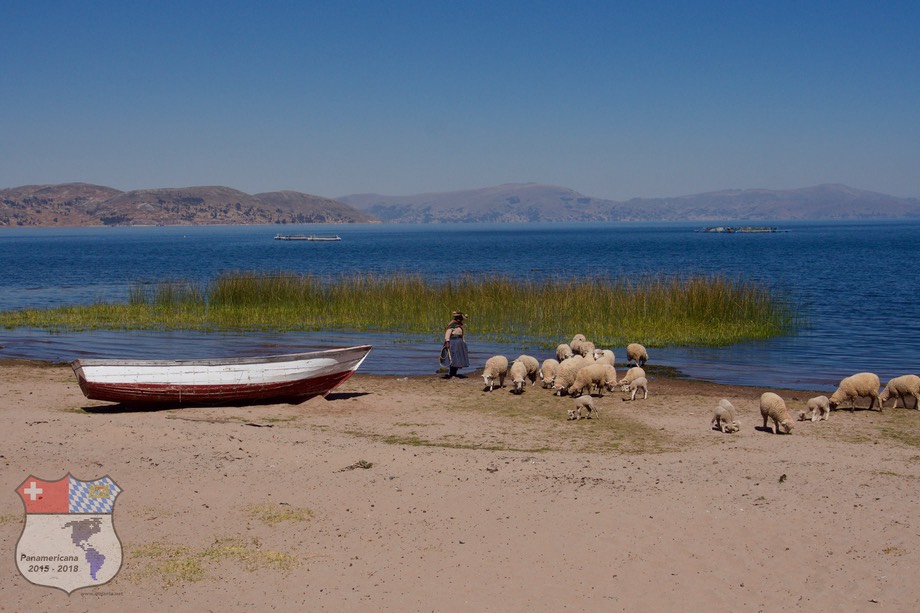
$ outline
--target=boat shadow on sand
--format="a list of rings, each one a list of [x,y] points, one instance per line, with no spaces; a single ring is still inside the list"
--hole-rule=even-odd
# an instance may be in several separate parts
[[[116,403],[104,405],[89,405],[75,408],[79,411],[92,414],[132,413],[146,413],[168,411],[183,409],[200,409],[233,408],[278,405],[284,405],[296,407],[312,400],[322,399],[321,395],[292,401],[244,401],[232,403],[209,404],[205,403]],[[339,401],[366,396],[370,392],[330,392],[325,396],[324,401]]]

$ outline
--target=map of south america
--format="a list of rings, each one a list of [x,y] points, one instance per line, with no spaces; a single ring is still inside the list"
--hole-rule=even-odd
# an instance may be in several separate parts
[[[90,574],[93,580],[97,580],[97,572],[103,567],[106,557],[94,548],[90,542],[90,538],[101,531],[101,518],[91,518],[83,520],[76,520],[65,523],[62,527],[71,529],[71,539],[74,545],[75,545],[84,551],[85,558],[90,567]]]

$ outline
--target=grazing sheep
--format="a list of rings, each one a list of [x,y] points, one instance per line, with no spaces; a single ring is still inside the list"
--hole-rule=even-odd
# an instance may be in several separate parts
[[[556,390],[555,395],[561,395],[567,391],[570,386],[574,383],[578,372],[585,364],[585,359],[581,356],[575,356],[565,360],[557,367],[552,387]]]
[[[768,420],[772,419],[773,423],[772,428],[772,432],[777,435],[779,427],[786,433],[791,433],[794,426],[794,422],[786,407],[784,400],[779,396],[772,392],[766,392],[761,395],[760,402],[760,409],[763,420],[763,426],[766,430],[768,424]]]
[[[580,350],[581,344],[587,340],[584,334],[576,334],[573,338],[569,345],[574,355],[583,355]]]
[[[594,361],[594,356],[595,346],[593,342],[585,340],[578,345],[577,354],[581,355]],[[574,348],[573,351],[577,351]]]
[[[487,386],[489,391],[493,390],[495,382],[497,378],[500,387],[504,387],[504,381],[507,374],[509,365],[506,357],[498,355],[489,358],[486,362],[483,373],[484,384]]]
[[[589,419],[591,418],[592,414],[599,417],[599,413],[593,399],[590,395],[584,395],[575,399],[575,409],[570,409],[569,412],[570,419],[581,419],[584,411],[584,416]]]
[[[612,365],[610,366],[615,366],[615,357],[614,353],[610,350],[595,349],[593,356],[596,363],[604,363]]]
[[[540,365],[537,359],[531,356],[522,354],[514,361],[519,361],[523,363],[527,370],[527,378],[531,380],[531,385],[534,385],[539,374],[540,369]]]
[[[556,351],[556,361],[561,362],[568,358],[573,357],[574,353],[570,345],[564,343],[557,346]]]
[[[586,388],[589,395],[595,386],[601,396],[603,391],[609,384],[608,378],[609,372],[606,365],[602,364],[588,364],[577,371],[575,380],[568,390],[568,395],[573,396],[579,396],[585,393]]]
[[[542,388],[548,388],[552,387],[556,370],[560,363],[555,359],[550,358],[543,361],[539,375],[542,382]]]
[[[638,378],[647,376],[643,368],[639,367],[631,367],[626,373],[622,379],[617,382],[616,386],[621,388],[624,392],[631,381]]]
[[[893,397],[895,400],[893,408],[897,408],[898,400],[900,399],[904,408],[908,408],[906,399],[912,396],[914,399],[914,409],[920,410],[920,377],[912,374],[892,378],[886,385],[882,392],[879,396],[880,406],[884,404],[888,399]]]
[[[825,396],[821,395],[816,397],[810,398],[807,402],[805,411],[799,411],[799,421],[804,421],[809,420],[813,422],[821,420],[827,420],[830,412],[829,399]]]
[[[524,384],[528,376],[527,366],[523,362],[516,360],[511,363],[509,373],[512,385],[511,392],[513,393],[520,394],[524,392]]]
[[[876,402],[879,402],[879,411],[881,412],[883,408],[879,399],[879,391],[880,383],[879,378],[875,373],[865,372],[852,375],[843,379],[840,383],[838,388],[829,399],[829,405],[831,409],[836,409],[844,400],[849,400],[851,404],[851,411],[855,410],[855,403],[857,398],[862,397],[867,397],[871,398],[868,409],[872,409]]]
[[[631,392],[631,396],[630,400],[632,401],[636,400],[637,392],[641,389],[643,392],[643,399],[647,399],[648,395],[648,382],[646,377],[637,377],[628,383],[625,389],[626,392]]]
[[[721,399],[712,417],[711,424],[712,429],[720,430],[724,433],[733,433],[740,431],[740,423],[737,419],[737,414],[732,404],[726,399]]]
[[[607,382],[606,387],[607,391],[614,391],[618,382],[617,374],[615,369],[612,365],[604,363],[599,363],[605,370],[607,377]]]
[[[627,364],[633,363],[637,366],[644,366],[648,359],[648,355],[644,346],[638,343],[631,343],[626,347],[627,359]]]

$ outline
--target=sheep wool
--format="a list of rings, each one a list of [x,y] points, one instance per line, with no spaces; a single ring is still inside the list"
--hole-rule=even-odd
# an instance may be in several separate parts
[[[740,431],[740,423],[737,419],[737,414],[732,404],[726,399],[721,399],[713,415],[711,422],[711,429],[719,430],[724,433],[733,433]]]
[[[809,399],[806,404],[806,410],[800,413],[800,421],[809,420],[813,422],[821,420],[828,420],[830,411],[829,400],[826,396],[821,395]]]
[[[586,392],[590,394],[593,388],[597,388],[599,394],[603,395],[603,390],[608,386],[608,378],[609,372],[606,367],[608,365],[598,364],[590,364],[580,368],[576,374],[575,380],[568,390],[569,396],[578,396]]]
[[[519,361],[523,363],[527,370],[527,377],[530,381],[532,386],[534,385],[539,374],[540,368],[540,362],[535,358],[528,355],[522,354],[514,361]]]
[[[518,360],[512,362],[509,372],[511,377],[512,387],[511,389],[512,393],[520,394],[524,392],[524,384],[528,376],[526,364]]]
[[[596,363],[604,363],[615,367],[615,357],[614,353],[610,350],[604,349],[594,349],[594,358]]]
[[[581,356],[572,356],[574,357],[562,361],[557,368],[553,384],[555,390],[555,395],[563,395],[575,381],[578,370],[585,365],[585,359]]]
[[[560,362],[553,358],[549,358],[544,360],[541,366],[539,375],[542,382],[543,389],[552,387],[556,371]]]
[[[776,435],[781,428],[785,433],[791,433],[794,426],[794,422],[786,407],[784,400],[778,395],[772,392],[766,392],[761,395],[760,402],[760,409],[763,420],[763,427],[767,428],[769,419],[773,421],[772,432]]]
[[[508,361],[506,357],[498,355],[489,358],[486,362],[482,376],[489,391],[493,390],[496,379],[500,388],[504,386],[504,381],[508,371]]]
[[[830,408],[835,409],[844,401],[849,400],[851,412],[855,409],[856,398],[865,397],[871,398],[868,409],[872,409],[878,401],[880,413],[883,408],[880,403],[879,394],[880,380],[876,374],[869,372],[864,372],[852,375],[843,379],[834,393],[829,399]]]
[[[647,399],[648,395],[648,382],[646,377],[637,377],[628,383],[625,391],[631,392],[631,401],[635,401],[639,390],[643,391],[643,399]]]
[[[884,404],[889,398],[894,398],[894,408],[897,408],[899,398],[904,408],[908,408],[907,401],[908,397],[914,397],[914,409],[920,410],[920,376],[909,374],[891,379],[886,385],[879,397],[880,404]]]
[[[599,415],[599,413],[593,399],[590,395],[583,395],[575,399],[575,409],[569,412],[570,417],[574,413],[576,419],[581,419],[584,413],[584,417],[589,418],[593,415]]]
[[[644,366],[648,359],[648,355],[645,347],[638,343],[631,343],[626,347],[627,359],[627,364],[631,363],[635,363],[636,366]]]
[[[639,367],[631,367],[626,373],[623,378],[618,381],[616,385],[625,391],[630,382],[638,378],[647,376],[643,368]]]
[[[573,357],[574,354],[569,344],[564,343],[557,346],[556,351],[556,361],[561,362],[568,358]]]

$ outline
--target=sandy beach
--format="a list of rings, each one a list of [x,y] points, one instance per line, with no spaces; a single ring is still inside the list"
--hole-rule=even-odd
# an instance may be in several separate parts
[[[3,362],[0,509],[0,611],[99,610],[249,611],[256,610],[366,611],[910,611],[920,610],[920,520],[917,515],[920,468],[920,410],[834,410],[827,422],[798,422],[791,436],[763,430],[757,401],[764,390],[779,393],[794,413],[816,392],[722,386],[667,377],[650,369],[649,399],[630,402],[618,391],[597,399],[599,418],[568,421],[565,413],[575,402],[534,385],[518,396],[503,388],[487,393],[474,370],[465,379],[356,375],[328,396],[296,404],[133,411],[84,398],[68,365]],[[125,556],[119,574],[108,584],[67,593],[27,582],[17,570],[14,555],[25,515],[16,489],[29,475],[53,481],[69,473],[85,481],[108,475],[122,488],[112,517]],[[711,415],[720,398],[728,398],[740,412],[741,431],[729,435],[710,429]]]

